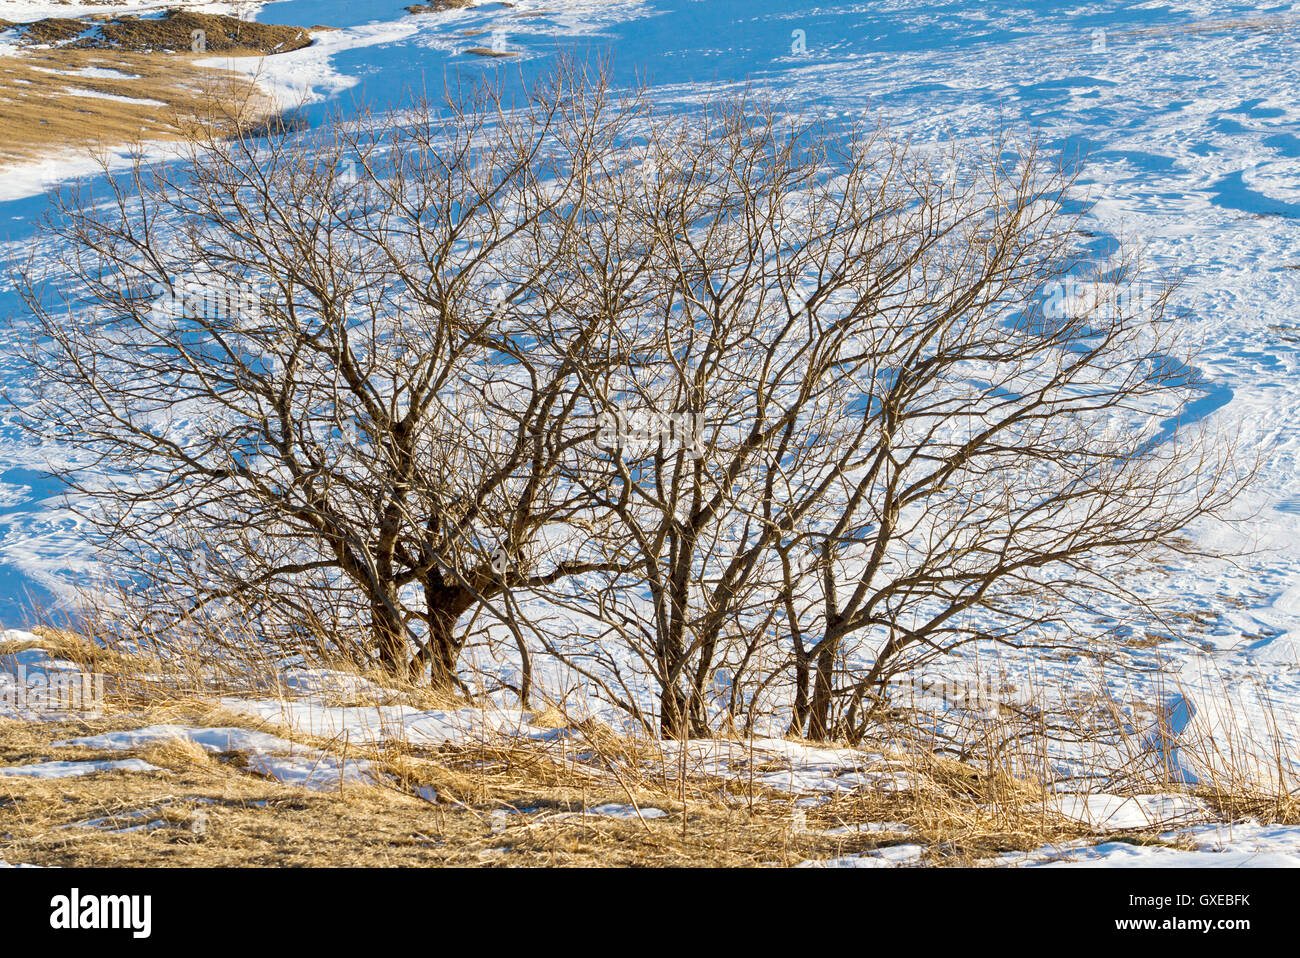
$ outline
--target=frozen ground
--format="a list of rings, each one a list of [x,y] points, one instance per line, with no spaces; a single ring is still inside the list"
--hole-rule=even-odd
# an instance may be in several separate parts
[[[813,4],[716,0],[524,0],[435,15],[406,16],[401,2],[288,1],[263,4],[255,15],[266,22],[338,26],[312,47],[263,63],[231,64],[258,74],[286,103],[305,104],[313,120],[362,100],[395,104],[409,88],[438,84],[449,72],[496,70],[498,65],[466,53],[469,46],[497,44],[520,57],[508,62],[526,77],[546,67],[558,43],[613,52],[615,82],[628,84],[643,75],[658,100],[687,107],[707,93],[752,81],[777,91],[793,110],[818,112],[848,121],[884,113],[922,142],[977,139],[999,121],[1040,131],[1047,143],[1073,156],[1085,152],[1084,189],[1096,202],[1097,249],[1116,236],[1145,245],[1151,265],[1186,271],[1177,299],[1204,348],[1210,388],[1197,411],[1206,420],[1235,424],[1263,458],[1262,477],[1244,508],[1254,515],[1233,538],[1199,529],[1225,547],[1261,550],[1242,564],[1200,563],[1166,569],[1162,588],[1174,587],[1195,619],[1171,642],[1135,653],[1135,662],[1158,671],[1145,694],[1165,707],[1173,735],[1255,743],[1261,764],[1300,757],[1300,526],[1300,78],[1297,64],[1300,6],[1206,2],[1088,3],[1054,7],[1004,0],[934,4],[893,0]],[[7,414],[0,417],[0,623],[21,626],[27,601],[50,602],[94,569],[91,557],[45,470],[61,463],[59,451],[21,439]],[[1063,855],[1050,851],[1014,864],[1061,859],[1087,864],[1300,863],[1300,832],[1277,827],[1195,825],[1182,846],[1103,845]],[[0,173],[0,259],[28,254],[44,187],[79,168],[49,163]],[[315,734],[362,734],[395,721],[436,737],[489,719],[452,713],[361,716],[304,699],[286,717]],[[794,791],[880,782],[890,771],[855,758],[822,755],[794,760],[785,774]],[[1095,794],[1064,810],[1120,823],[1175,798],[1130,799]],[[1191,781],[1204,776],[1214,756],[1182,754],[1173,741],[1149,742]],[[0,3],[0,19],[47,16],[49,3]],[[0,377],[17,384],[25,374],[12,358],[0,360]],[[7,279],[0,277],[0,312],[19,308]],[[278,703],[246,703],[248,711],[266,718]]]

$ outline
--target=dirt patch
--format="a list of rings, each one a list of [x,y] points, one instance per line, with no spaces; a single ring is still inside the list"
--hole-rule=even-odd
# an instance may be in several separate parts
[[[466,50],[467,53],[479,56],[493,58],[510,58],[519,56],[520,54],[514,51],[503,51],[480,47],[474,47]]]
[[[448,11],[448,10],[468,8],[475,5],[475,0],[433,0],[433,2],[425,4],[416,4],[405,7],[406,12],[416,15]],[[507,7],[512,5],[507,3]]]
[[[169,10],[161,18],[126,15],[109,18],[48,18],[18,27],[20,45],[47,45],[80,49],[110,49],[138,53],[158,53],[167,54],[200,52],[236,55],[271,55],[290,51],[311,45],[310,33],[300,27],[252,22],[225,15],[202,14],[183,10]]]
[[[49,18],[29,24],[21,30],[20,42],[30,44],[60,44],[78,37],[87,29],[87,25],[79,20],[56,18]]]
[[[267,55],[289,52],[310,45],[311,39],[308,32],[298,27],[248,22],[224,15],[207,15],[184,11],[172,11],[163,19],[123,17],[102,25],[102,45],[140,52],[171,51],[175,50],[190,51],[194,31],[203,31],[206,53],[232,53],[251,52]]]

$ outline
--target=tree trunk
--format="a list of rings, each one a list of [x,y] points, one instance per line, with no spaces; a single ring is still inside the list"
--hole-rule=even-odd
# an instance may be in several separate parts
[[[457,687],[457,665],[459,654],[459,648],[454,633],[454,622],[448,623],[438,622],[435,628],[430,629],[429,644],[431,665],[430,670],[430,689],[441,692],[453,692]]]
[[[430,687],[436,691],[451,692],[460,687],[458,676],[458,663],[463,640],[457,635],[456,626],[463,613],[473,604],[474,598],[468,591],[457,587],[435,587],[427,584],[425,592],[427,610],[428,642],[425,655],[430,661]]]
[[[373,600],[371,607],[372,630],[379,659],[384,669],[394,676],[404,680],[410,678],[410,662],[406,631],[390,606],[379,600]]]
[[[809,681],[810,677],[809,660],[806,650],[800,644],[795,651],[795,699],[793,705],[793,713],[789,731],[790,735],[802,735],[809,716]]]
[[[698,691],[694,694],[684,692],[674,684],[663,691],[662,696],[661,735],[667,739],[682,740],[690,738],[708,737],[709,731],[704,706],[703,697]]]
[[[830,736],[830,717],[833,687],[834,644],[827,644],[818,655],[816,661],[815,682],[810,710],[808,733],[809,738],[819,741],[824,740]]]

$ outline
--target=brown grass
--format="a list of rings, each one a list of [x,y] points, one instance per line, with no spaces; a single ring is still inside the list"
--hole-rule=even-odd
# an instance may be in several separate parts
[[[56,44],[68,41],[80,36],[88,26],[79,20],[63,18],[47,18],[21,27],[23,42],[35,44]]]
[[[697,777],[682,785],[629,771],[597,778],[534,743],[505,742],[425,749],[394,746],[383,766],[395,779],[385,786],[348,786],[340,791],[318,792],[287,787],[244,772],[237,755],[213,756],[189,744],[167,743],[128,753],[50,747],[53,740],[168,720],[203,726],[231,718],[203,708],[188,714],[172,711],[65,723],[0,722],[0,759],[7,765],[45,759],[143,758],[163,770],[151,773],[111,773],[52,781],[0,776],[0,859],[59,866],[404,865],[789,865],[916,841],[931,847],[936,860],[970,862],[988,854],[1077,837],[1081,829],[1058,823],[1043,827],[997,825],[979,806],[979,791],[947,797],[864,793],[838,798],[798,815],[786,793],[750,792],[739,783]],[[610,818],[585,812],[607,801],[666,811],[669,817]],[[882,820],[912,823],[917,835],[873,832],[826,834],[829,829]],[[411,794],[422,784],[437,789],[437,805]]]
[[[190,683],[185,665],[164,670],[157,660],[104,649],[69,630],[40,629],[38,642],[6,645],[6,652],[33,645],[108,676],[104,714],[58,722],[0,721],[0,766],[54,760],[144,759],[161,772],[105,773],[59,781],[0,776],[0,860],[48,865],[708,865],[731,866],[783,865],[862,852],[906,841],[927,845],[935,861],[977,862],[987,855],[1073,839],[1083,833],[1079,826],[1043,816],[1036,791],[1006,776],[933,756],[914,765],[920,786],[904,793],[869,790],[833,798],[814,808],[796,809],[794,795],[761,787],[743,777],[712,776],[668,760],[658,742],[626,737],[593,720],[573,721],[555,707],[533,714],[531,724],[569,733],[544,742],[493,737],[467,744],[428,746],[401,740],[347,749],[345,757],[370,759],[384,772],[384,784],[320,792],[291,787],[251,774],[241,753],[213,755],[184,740],[124,752],[52,745],[55,741],[166,723],[195,727],[241,726],[268,731],[339,755],[341,745],[225,711],[215,703],[217,689]],[[908,823],[913,835],[853,830],[863,822]],[[609,802],[636,808],[627,820],[590,814],[587,810]],[[390,693],[425,708],[466,704],[423,699],[414,690],[394,687]],[[760,772],[774,761],[761,751],[750,758]],[[418,790],[432,787],[437,804],[418,798]],[[364,696],[353,695],[338,704],[363,704]]]
[[[268,55],[290,51],[309,45],[311,40],[307,32],[299,27],[244,21],[232,16],[205,14],[184,10],[169,10],[161,18],[141,17],[133,15],[84,17],[79,19],[49,18],[17,26],[19,43],[27,45],[64,45],[85,49],[105,48],[138,53],[163,53],[190,52],[192,32],[201,29],[205,35],[206,52],[230,55]]]
[[[469,744],[428,746],[399,741],[347,750],[347,757],[373,760],[385,774],[384,784],[319,792],[290,787],[250,774],[240,753],[213,755],[187,742],[166,742],[127,752],[51,745],[58,740],[165,723],[205,727],[236,725],[265,730],[339,754],[339,745],[224,711],[199,690],[184,691],[184,668],[172,683],[146,685],[134,671],[154,671],[159,663],[96,648],[71,631],[43,630],[38,643],[52,653],[110,674],[105,715],[58,722],[0,721],[0,765],[41,761],[140,758],[162,769],[152,773],[108,773],[55,781],[0,776],[0,860],[48,865],[232,866],[237,865],[643,865],[786,866],[915,841],[928,849],[926,864],[977,864],[987,856],[1081,838],[1086,829],[1042,812],[1038,790],[1008,775],[933,756],[913,757],[909,765],[918,787],[902,792],[863,790],[799,810],[793,795],[735,777],[710,776],[667,760],[658,742],[621,736],[594,720],[573,722],[555,707],[532,715],[532,724],[569,731],[549,742],[491,738]],[[626,820],[591,814],[586,811],[607,802],[636,807]],[[885,821],[907,824],[912,833],[858,831],[855,825]],[[774,767],[772,755],[751,753],[756,770]],[[417,796],[417,789],[434,788],[436,805]]]
[[[161,58],[142,54],[60,49],[0,59],[0,165],[46,156],[53,150],[88,151],[152,140],[179,140],[197,124],[246,125],[263,121],[273,112],[273,104],[248,78],[194,65],[192,56]],[[107,78],[67,75],[86,67],[114,69],[128,76]],[[134,103],[79,94],[79,90],[131,98]]]
[[[288,730],[219,707],[216,697],[255,687],[260,698],[277,695],[274,671],[255,659],[232,664],[230,675],[212,668],[103,649],[70,630],[44,629],[33,644],[109,677],[104,715],[52,722],[0,721],[0,766],[42,761],[140,758],[161,769],[151,773],[109,773],[52,781],[0,776],[0,859],[41,865],[308,866],[560,865],[783,866],[856,854],[906,842],[925,849],[917,864],[979,866],[1002,854],[1100,840],[1177,846],[1176,821],[1107,833],[1057,814],[1043,784],[1012,771],[1022,763],[978,755],[963,761],[937,754],[925,739],[902,728],[867,746],[909,781],[897,790],[866,786],[801,808],[797,794],[762,786],[762,772],[785,770],[780,754],[740,741],[716,743],[732,749],[732,772],[725,777],[672,758],[673,750],[652,739],[622,735],[591,719],[576,721],[554,705],[530,715],[531,726],[565,731],[540,741],[491,735],[461,744],[428,745],[398,737],[378,744],[345,743]],[[311,792],[255,775],[243,753],[211,754],[186,741],[166,742],[127,752],[52,745],[58,740],[165,723],[202,727],[237,726],[263,730],[344,758],[370,760],[383,774],[379,784]],[[1197,791],[1226,820],[1291,821],[1297,810],[1274,791],[1227,782]],[[374,691],[326,694],[322,700],[339,706],[402,702],[422,708],[462,708],[465,700],[450,701],[391,681]],[[591,814],[590,809],[608,802],[635,809],[623,819]],[[860,826],[885,822],[905,826],[895,831],[866,830]],[[437,801],[419,797],[431,787]]]
[[[189,51],[192,31],[203,30],[205,34],[206,52],[236,56],[253,54],[270,55],[287,52],[310,45],[310,35],[300,27],[243,21],[231,16],[201,14],[188,11],[170,11],[164,19],[153,19],[125,16],[101,25],[101,38],[91,44],[140,51]]]

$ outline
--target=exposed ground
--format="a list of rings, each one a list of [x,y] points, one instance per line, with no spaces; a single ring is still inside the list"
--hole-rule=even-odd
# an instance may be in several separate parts
[[[299,49],[312,41],[301,28],[244,22],[232,17],[172,11],[163,20],[125,16],[108,19],[47,19],[16,27],[9,36],[17,36],[22,54],[0,58],[0,166],[47,157],[62,151],[78,153],[148,141],[177,139],[193,131],[195,124],[232,128],[253,126],[267,120],[276,110],[270,99],[249,78],[195,63],[214,53],[235,56],[265,55]],[[204,30],[207,44],[204,53],[191,53],[191,30]]]
[[[142,54],[72,49],[41,51],[20,57],[0,58],[0,165],[42,157],[60,149],[79,152],[149,140],[168,140],[182,137],[197,124],[215,123],[249,125],[265,120],[274,110],[271,101],[248,79],[176,59],[165,60]]]
[[[271,55],[309,46],[311,39],[306,29],[287,25],[265,24],[220,14],[205,14],[184,10],[169,10],[160,17],[144,17],[133,15],[99,15],[76,18],[48,18],[20,25],[7,24],[4,28],[13,30],[17,43],[23,46],[48,45],[81,49],[109,49],[136,53],[183,54],[193,52],[195,31],[202,31],[205,52],[234,56]]]
[[[430,3],[410,5],[404,8],[409,14],[417,15],[471,7],[475,5],[476,0],[434,0]],[[511,6],[507,2],[506,6]]]

